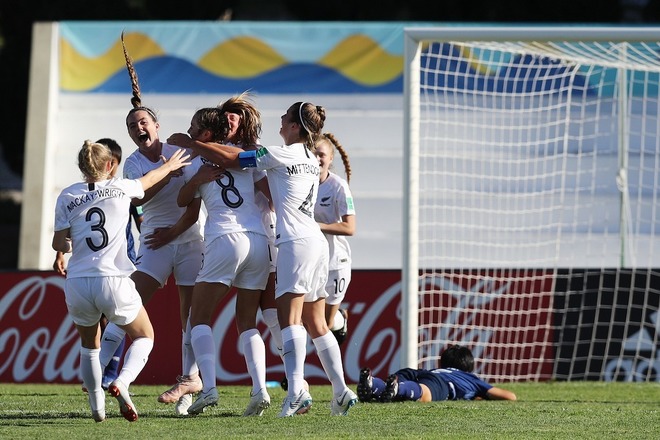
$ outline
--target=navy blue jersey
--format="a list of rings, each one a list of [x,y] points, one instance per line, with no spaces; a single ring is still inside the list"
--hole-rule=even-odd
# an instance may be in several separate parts
[[[431,370],[431,374],[434,374],[447,383],[449,390],[448,400],[472,400],[477,397],[486,398],[487,393],[493,386],[481,379],[473,373],[467,372],[452,368],[440,369]]]
[[[431,392],[433,401],[456,400],[472,400],[477,397],[486,398],[487,392],[493,387],[472,373],[466,372],[454,368],[430,370],[405,368],[395,372],[400,381],[413,381],[427,386]]]

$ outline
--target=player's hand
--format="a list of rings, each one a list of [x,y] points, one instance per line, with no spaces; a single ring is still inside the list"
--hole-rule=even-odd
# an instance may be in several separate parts
[[[200,167],[194,178],[201,184],[215,181],[220,178],[223,174],[225,170],[217,166],[208,163]]]
[[[59,274],[65,277],[67,273],[66,268],[64,254],[60,252],[58,252],[57,251],[55,260],[53,264],[53,269]]]
[[[184,174],[182,168],[191,164],[190,158],[190,154],[184,149],[178,149],[171,155],[169,159],[162,155],[160,156],[163,163],[167,165],[171,170],[168,177],[178,177]]]
[[[147,248],[155,250],[160,248],[166,245],[172,241],[174,237],[171,236],[170,232],[171,228],[156,228],[153,233],[145,236],[144,242]]]
[[[186,148],[191,148],[192,139],[189,135],[182,133],[174,133],[168,137],[167,142],[168,144]]]

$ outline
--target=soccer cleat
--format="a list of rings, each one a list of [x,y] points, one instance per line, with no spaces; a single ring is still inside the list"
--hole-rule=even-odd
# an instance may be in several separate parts
[[[216,406],[219,398],[217,388],[214,387],[207,392],[201,391],[197,398],[187,410],[188,414],[192,415],[196,415],[200,414],[204,411],[206,407],[211,406]]]
[[[336,416],[343,416],[347,414],[349,409],[357,403],[358,399],[357,395],[351,390],[347,388],[340,396],[341,397],[332,400],[331,405],[331,415]]]
[[[373,380],[370,368],[364,368],[360,370],[359,381],[357,387],[357,394],[360,402],[371,402],[374,398],[372,389],[373,385]]]
[[[164,392],[158,397],[158,401],[162,403],[176,403],[184,394],[192,394],[200,392],[202,390],[203,386],[202,382],[198,374],[190,376],[177,376],[177,383],[168,390]]]
[[[188,408],[192,405],[193,401],[193,394],[186,394],[181,396],[177,402],[175,406],[175,414],[178,416],[188,416]]]
[[[122,416],[130,422],[136,421],[139,418],[135,406],[131,400],[127,387],[119,380],[115,380],[109,385],[108,392],[117,399]]]
[[[307,391],[303,389],[297,396],[293,397],[288,396],[284,399],[281,412],[278,417],[289,417],[293,416],[297,414],[303,414],[308,411],[312,404],[312,397]]]
[[[270,406],[270,397],[266,390],[262,388],[259,392],[254,395],[251,394],[251,398],[248,406],[243,415],[244,417],[251,416],[262,416],[264,411]]]
[[[387,403],[395,401],[398,393],[398,380],[397,376],[393,374],[393,375],[388,376],[386,383],[386,387],[381,396],[381,401]]]
[[[344,320],[344,324],[341,329],[335,330],[331,330],[337,341],[340,346],[345,341],[347,337],[348,327],[348,312],[344,309],[339,309],[339,313],[343,316]]]

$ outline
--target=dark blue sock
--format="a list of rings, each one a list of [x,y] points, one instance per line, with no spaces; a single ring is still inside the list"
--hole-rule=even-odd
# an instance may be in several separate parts
[[[415,382],[411,381],[403,381],[398,383],[398,388],[397,397],[403,400],[416,401],[420,399],[422,395],[421,385]]]
[[[126,340],[126,336],[121,342],[113,356],[104,371],[103,380],[103,385],[108,385],[118,377],[119,371],[119,364],[123,353]]]
[[[373,376],[372,381],[372,393],[375,398],[380,399],[381,395],[385,389],[386,385],[385,381],[379,378]]]

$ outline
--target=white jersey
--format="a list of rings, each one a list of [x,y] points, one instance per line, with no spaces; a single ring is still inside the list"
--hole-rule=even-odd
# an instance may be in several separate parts
[[[136,269],[127,254],[126,226],[131,198],[144,198],[144,191],[140,181],[114,178],[113,179],[92,183],[79,182],[64,189],[58,197],[56,204],[54,230],[59,231],[69,228],[73,247],[72,255],[68,263],[67,278],[110,276],[128,276]]]
[[[255,161],[257,169],[266,170],[276,215],[276,244],[297,239],[309,237],[322,236],[320,228],[313,217],[313,212],[318,190],[320,169],[318,161],[312,152],[301,143],[289,145],[262,147],[256,151]]]
[[[354,207],[352,194],[347,182],[342,178],[335,174],[329,173],[327,179],[319,185],[317,201],[314,210],[314,217],[317,222],[329,224],[341,222],[344,215],[355,215],[355,211]],[[336,270],[342,267],[350,266],[351,262],[351,251],[347,236],[343,235],[328,234],[324,233],[329,245],[329,270]]]
[[[204,234],[205,241],[210,242],[215,238],[222,235],[238,232],[253,232],[266,235],[262,221],[262,214],[255,201],[255,182],[265,177],[265,173],[250,169],[230,169],[224,171],[221,177],[215,181],[200,185],[197,190],[196,197],[201,197],[207,212]],[[203,157],[198,156],[193,159],[193,163],[184,170],[184,181],[189,181],[197,172],[201,166],[214,164]]]
[[[177,206],[177,199],[180,188],[185,184],[184,179],[180,177],[174,177],[151,199],[142,205],[143,209],[143,220],[141,226],[141,236],[143,237],[154,232],[155,229],[172,227],[183,215],[187,208]],[[139,178],[162,165],[162,161],[152,162],[137,149],[127,158],[123,169],[124,177],[131,179]],[[179,244],[202,239],[199,222],[197,222],[175,239],[169,244]],[[180,148],[162,142],[162,155],[168,159]]]

